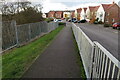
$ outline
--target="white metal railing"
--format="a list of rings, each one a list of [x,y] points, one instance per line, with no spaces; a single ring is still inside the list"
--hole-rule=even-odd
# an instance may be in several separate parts
[[[100,44],[98,42],[94,41],[95,49],[94,48],[95,53],[94,51],[94,56],[93,63],[94,61],[93,70],[93,77],[96,78],[114,78],[119,79],[120,75],[120,62],[108,51]]]
[[[84,32],[78,27],[73,23],[72,22],[72,27],[75,38],[79,49],[80,53],[83,63],[85,71],[87,78],[113,78],[120,79],[120,63],[113,55],[112,56],[110,52],[105,49],[102,45],[95,41],[92,42]]]

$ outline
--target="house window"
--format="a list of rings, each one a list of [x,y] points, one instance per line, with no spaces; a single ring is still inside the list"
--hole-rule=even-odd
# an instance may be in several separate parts
[[[65,17],[68,17],[67,13],[66,15],[65,13]]]
[[[97,14],[97,12],[95,12],[95,17]]]
[[[60,14],[58,16],[60,19]]]
[[[114,18],[113,17],[112,22],[115,22]]]
[[[100,16],[101,17],[104,15],[101,13]]]
[[[93,16],[93,11],[92,14]]]
[[[106,22],[108,22],[108,18],[107,17]]]
[[[61,17],[61,14],[58,15]]]

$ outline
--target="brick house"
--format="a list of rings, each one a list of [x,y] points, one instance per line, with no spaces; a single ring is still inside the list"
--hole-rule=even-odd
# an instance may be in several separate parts
[[[105,20],[105,15],[107,11],[107,9],[113,4],[101,4],[97,11],[96,18],[98,18],[98,21],[100,21],[104,22]]]
[[[49,11],[48,14],[49,19],[51,17],[55,17],[55,11]]]
[[[82,8],[79,8],[75,10],[75,16],[77,19],[78,20],[82,19],[81,18],[81,14]]]
[[[63,11],[55,11],[55,18],[59,19],[62,18],[63,18]]]
[[[105,23],[112,24],[115,22],[120,22],[120,8],[117,4],[113,2],[113,4],[106,9],[105,19]]]
[[[82,8],[81,15],[79,16],[81,16],[80,20],[85,19],[86,19],[87,16],[86,13],[87,8]]]
[[[67,10],[63,11],[63,18],[72,18],[73,15],[72,15],[74,12],[74,10]]]
[[[97,11],[100,6],[96,6],[93,11],[93,16],[95,19],[97,15]]]
[[[95,23],[94,22],[97,18],[97,11],[100,6],[95,6],[95,8],[94,8],[91,20],[91,23]]]
[[[86,11],[86,13],[87,17],[86,17],[88,21],[92,20],[94,12],[94,9],[97,7],[95,6],[89,6]]]
[[[64,18],[70,18],[74,17],[74,15],[75,11],[73,10],[65,10],[63,11],[50,11],[48,12],[48,16],[49,18],[52,17],[59,19]]]
[[[75,11],[71,12],[71,17],[74,18],[75,18]]]

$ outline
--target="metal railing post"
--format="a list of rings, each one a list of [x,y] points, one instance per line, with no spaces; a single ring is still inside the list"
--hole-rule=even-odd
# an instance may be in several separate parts
[[[91,80],[92,80],[93,74],[94,61],[95,48],[95,45],[93,45],[92,50],[91,54],[92,52],[91,57],[90,71],[90,76]]]

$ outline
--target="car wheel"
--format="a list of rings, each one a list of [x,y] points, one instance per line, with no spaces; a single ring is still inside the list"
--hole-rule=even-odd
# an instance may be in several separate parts
[[[120,30],[120,27],[118,27],[116,28]]]
[[[115,29],[115,27],[112,28]]]

